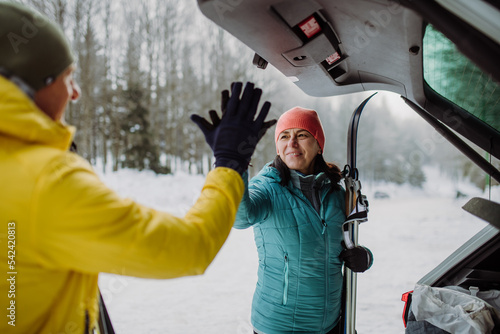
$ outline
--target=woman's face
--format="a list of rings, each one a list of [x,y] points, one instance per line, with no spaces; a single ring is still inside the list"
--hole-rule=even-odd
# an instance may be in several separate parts
[[[295,128],[285,130],[279,134],[277,143],[276,143],[279,156],[289,169],[296,170],[306,175],[314,173],[314,160],[317,155],[321,153],[321,150],[317,141],[309,132],[303,129]]]

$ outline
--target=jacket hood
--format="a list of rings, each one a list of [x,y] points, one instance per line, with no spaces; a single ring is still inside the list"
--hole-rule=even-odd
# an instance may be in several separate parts
[[[262,177],[267,177],[272,179],[279,183],[280,181],[281,183],[281,177],[277,169],[271,166],[270,166],[272,162],[268,162],[259,172],[257,175],[257,176]]]
[[[27,95],[23,92],[13,83],[0,75],[0,135],[6,136],[30,143],[46,145],[64,150],[68,150],[75,132],[75,128],[53,120],[41,111]]]

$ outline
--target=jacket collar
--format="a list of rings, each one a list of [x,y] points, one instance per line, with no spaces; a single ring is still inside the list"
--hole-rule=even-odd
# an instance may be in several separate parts
[[[325,185],[331,182],[329,178],[327,177],[325,173],[321,172],[317,174],[313,175],[305,176],[291,169],[291,179],[287,187],[295,187],[300,189],[300,182],[299,178],[303,177],[308,178],[314,178],[313,185],[319,189]],[[268,162],[260,172],[259,175],[269,177],[273,179],[277,182],[281,182],[281,178],[276,168],[269,166],[273,162]]]
[[[65,150],[67,150],[71,144],[75,132],[75,128],[53,120],[41,111],[28,96],[13,83],[0,75],[0,135],[17,139],[28,143],[45,145]]]

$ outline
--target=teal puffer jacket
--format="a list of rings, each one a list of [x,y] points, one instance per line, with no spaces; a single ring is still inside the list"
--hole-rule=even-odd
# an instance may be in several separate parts
[[[279,173],[274,167],[266,166],[248,183],[248,177],[244,177],[246,187],[244,196],[238,210],[234,227],[240,230],[253,226],[259,259],[258,280],[252,304],[252,323],[257,332],[268,334],[301,333],[326,333],[337,324],[341,305],[342,281],[342,263],[338,256],[342,250],[342,225],[345,220],[345,194],[344,190],[329,192],[331,182],[326,178],[321,182],[318,194],[321,201],[320,212],[316,211],[311,203],[291,181],[286,187],[281,186]]]

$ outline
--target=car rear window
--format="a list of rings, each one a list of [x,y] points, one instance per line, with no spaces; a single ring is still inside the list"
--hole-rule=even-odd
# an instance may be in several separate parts
[[[499,83],[494,81],[490,75],[486,74],[463,55],[458,50],[454,44],[430,24],[426,28],[423,43],[423,63],[424,79],[432,89],[445,98],[471,113],[500,132],[500,90]]]

